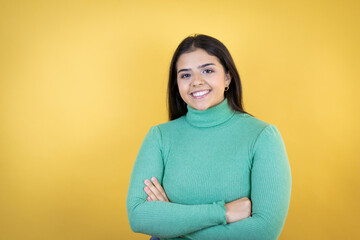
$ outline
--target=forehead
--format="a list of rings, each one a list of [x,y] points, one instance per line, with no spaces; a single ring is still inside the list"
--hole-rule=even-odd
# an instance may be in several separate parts
[[[219,59],[215,56],[208,54],[205,50],[201,49],[196,49],[195,51],[184,53],[178,58],[177,65],[177,69],[186,68],[193,68],[203,64],[209,63],[213,63],[216,65],[220,64],[220,63]]]

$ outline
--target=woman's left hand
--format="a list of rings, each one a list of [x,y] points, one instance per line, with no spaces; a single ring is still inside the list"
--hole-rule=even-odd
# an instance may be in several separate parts
[[[168,199],[166,194],[164,190],[160,184],[155,177],[153,177],[151,178],[152,182],[147,179],[143,182],[147,185],[146,186],[144,189],[144,190],[147,194],[149,197],[146,199],[149,201],[161,201],[170,202]]]

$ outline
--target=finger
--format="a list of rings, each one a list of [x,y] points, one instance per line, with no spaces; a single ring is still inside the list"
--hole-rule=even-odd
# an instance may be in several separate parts
[[[157,189],[147,178],[144,182],[150,190],[156,197],[158,200],[162,201],[166,201],[164,197],[158,189]]]
[[[153,201],[159,201],[159,200],[156,196],[148,187],[144,187],[144,190]]]
[[[155,201],[153,200],[152,200],[150,196],[148,195],[146,199],[148,201]],[[145,189],[144,190],[145,192]]]
[[[166,201],[166,200],[159,190],[158,190],[147,178],[144,182],[151,191],[157,198],[158,200],[162,201]]]
[[[165,192],[163,188],[160,183],[159,183],[155,177],[152,177],[151,179],[156,188],[157,188],[166,200],[167,201],[169,201]]]

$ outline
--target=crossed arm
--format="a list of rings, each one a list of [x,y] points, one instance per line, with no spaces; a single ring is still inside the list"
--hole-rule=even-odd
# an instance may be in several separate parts
[[[285,221],[290,201],[291,183],[291,177],[290,168],[284,144],[280,135],[275,126],[271,125],[264,129],[258,138],[254,148],[254,154],[251,175],[251,216],[242,219],[239,214],[231,214],[231,205],[222,201],[211,204],[195,205],[183,205],[169,202],[165,193],[161,193],[159,186],[157,194],[139,191],[144,185],[144,180],[150,178],[149,174],[154,173],[155,178],[161,180],[163,173],[163,166],[161,160],[161,153],[157,141],[158,130],[153,128],[145,138],[134,166],[129,188],[127,203],[128,215],[131,228],[136,232],[140,232],[159,237],[163,239],[169,239],[183,236],[188,239],[200,240],[204,239],[261,240],[274,240],[279,236]],[[230,220],[231,216],[238,216],[240,220]],[[154,181],[153,188],[157,182]]]
[[[250,198],[244,197],[225,204],[226,212],[225,211],[226,219],[226,223],[231,223],[239,221],[248,217],[251,215],[251,203]],[[164,190],[161,185],[155,177],[152,177],[150,182],[147,178],[144,182],[147,185],[144,188],[144,190],[148,196],[146,201],[157,201],[170,202]]]
[[[249,198],[244,197],[225,204],[226,213],[225,211],[226,219],[226,223],[231,223],[239,221],[248,217],[251,215],[251,202]],[[170,202],[164,190],[161,185],[155,177],[152,177],[150,182],[147,178],[144,182],[147,185],[144,188],[144,190],[148,196],[146,201],[159,201]]]

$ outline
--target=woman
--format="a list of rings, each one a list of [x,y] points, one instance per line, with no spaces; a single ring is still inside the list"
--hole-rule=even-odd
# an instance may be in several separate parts
[[[133,231],[148,234],[164,239],[276,239],[280,234],[286,218],[290,201],[291,187],[291,173],[284,143],[278,130],[275,126],[258,119],[244,111],[242,104],[242,90],[240,78],[230,54],[224,45],[216,39],[205,35],[195,35],[184,39],[177,48],[171,62],[168,86],[169,117],[171,121],[151,127],[143,142],[133,167],[127,198],[127,209],[130,226]]]

